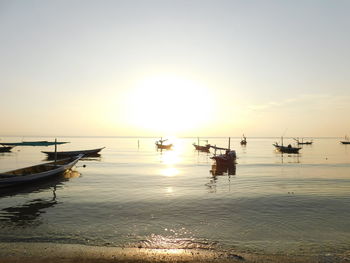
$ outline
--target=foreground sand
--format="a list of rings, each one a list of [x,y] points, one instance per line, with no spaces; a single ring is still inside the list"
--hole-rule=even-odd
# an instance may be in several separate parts
[[[239,254],[204,250],[162,249],[149,249],[127,248],[103,247],[68,244],[38,243],[0,243],[0,263],[17,263],[21,262],[40,263],[46,263],[50,262],[57,263],[68,263],[73,262],[82,263],[133,262],[188,262],[192,263],[197,262],[247,262],[276,263],[274,262],[317,263],[350,262],[350,254],[339,256],[307,257],[272,255]]]

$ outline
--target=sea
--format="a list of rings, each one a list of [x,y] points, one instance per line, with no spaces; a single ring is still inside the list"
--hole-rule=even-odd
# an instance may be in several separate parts
[[[273,143],[280,142],[280,138],[247,138],[247,146],[242,146],[238,137],[231,137],[230,146],[237,154],[236,164],[228,169],[221,170],[214,166],[211,157],[215,152],[197,152],[192,144],[197,142],[197,138],[170,138],[166,143],[173,143],[173,150],[160,150],[155,147],[156,138],[116,137],[62,137],[56,139],[70,143],[58,145],[58,151],[80,150],[104,147],[99,156],[83,159],[69,172],[31,186],[12,189],[2,189],[0,193],[0,241],[5,243],[28,242],[67,244],[131,248],[170,249],[200,249],[218,251],[232,251],[239,253],[305,255],[336,255],[348,253],[350,249],[350,145],[339,144],[340,138],[313,138],[313,145],[304,145],[298,154],[282,154],[275,151]],[[53,151],[55,146],[43,147],[16,146],[10,153],[0,153],[0,173],[11,170],[47,162],[46,156],[40,151]],[[210,138],[200,138],[201,145],[208,143],[221,147],[228,147],[228,138]],[[2,137],[1,142],[10,142],[42,140],[54,140],[54,138],[36,137],[21,138],[17,137]],[[294,142],[292,138],[284,138],[285,144]]]

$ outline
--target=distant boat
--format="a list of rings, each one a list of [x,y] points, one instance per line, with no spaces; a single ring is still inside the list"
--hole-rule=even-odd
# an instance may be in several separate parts
[[[0,152],[11,152],[11,150],[14,146],[13,147],[11,146],[0,146]]]
[[[272,145],[275,146],[276,150],[277,150],[282,153],[298,154],[300,149],[302,148],[298,147],[292,147],[292,145],[290,144],[287,146],[283,146],[283,136],[281,139],[282,143],[281,141],[282,144],[280,145],[276,142]]]
[[[241,145],[246,145],[247,143],[246,137],[244,135],[244,133],[240,142]]]
[[[41,152],[47,154],[49,159],[53,159],[56,155],[58,158],[65,157],[71,157],[80,155],[80,154],[84,156],[82,157],[92,157],[96,156],[99,152],[105,148],[106,147],[100,148],[88,150],[69,151],[56,151],[58,152],[50,151],[43,151]]]
[[[223,166],[233,164],[235,163],[237,157],[235,151],[230,149],[230,137],[229,139],[228,148],[223,148],[214,146],[210,146],[215,150],[214,155],[215,156],[209,157],[215,161],[217,166]],[[217,150],[221,150],[225,151],[225,153],[217,155],[216,156],[216,152]]]
[[[350,141],[348,136],[346,135],[344,139],[346,139],[344,141],[340,141],[340,143],[345,144],[350,144]]]
[[[166,140],[167,142],[167,139],[163,140],[162,138],[154,143],[156,144],[156,145],[158,149],[163,149],[170,150],[172,148],[173,144],[163,144]]]
[[[39,141],[24,141],[22,142],[8,143],[0,142],[1,145],[10,146],[49,146],[54,145],[65,144],[69,142],[61,142]]]
[[[314,142],[312,140],[310,141],[304,141],[302,137],[301,141],[300,142],[299,138],[293,138],[297,143],[299,145],[310,145]]]
[[[72,158],[64,159],[57,161],[46,163],[24,168],[2,173],[0,173],[0,188],[27,184],[28,186],[37,181],[49,178],[49,177],[61,174],[66,171],[70,169],[78,162],[82,155],[80,155]]]
[[[206,145],[200,145],[200,141],[198,137],[197,139],[197,144],[193,143],[193,145],[197,151],[207,152],[211,151],[210,150],[211,145],[207,143]],[[203,140],[207,142],[209,141],[207,140]]]

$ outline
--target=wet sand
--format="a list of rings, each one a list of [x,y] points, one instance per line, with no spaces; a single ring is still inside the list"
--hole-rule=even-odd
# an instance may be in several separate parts
[[[244,262],[251,263],[255,262],[264,263],[275,263],[279,262],[290,263],[324,263],[350,262],[350,252],[343,255],[333,255],[312,257],[304,256],[272,255],[264,255],[220,252],[216,252],[208,250],[180,249],[149,249],[104,247],[69,244],[39,243],[0,243],[0,263],[17,263],[21,262],[40,263],[48,262],[59,263],[68,263],[72,262],[81,263],[97,263],[120,262],[177,262],[200,262],[204,263],[211,262]]]

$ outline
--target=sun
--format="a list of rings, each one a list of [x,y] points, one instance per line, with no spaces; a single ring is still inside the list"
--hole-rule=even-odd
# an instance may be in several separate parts
[[[144,131],[178,135],[182,133],[190,132],[199,128],[210,120],[212,116],[211,95],[208,88],[192,80],[171,75],[159,75],[144,79],[138,83],[131,89],[126,98],[124,103],[126,103],[128,119],[129,123],[138,128],[142,128]]]

